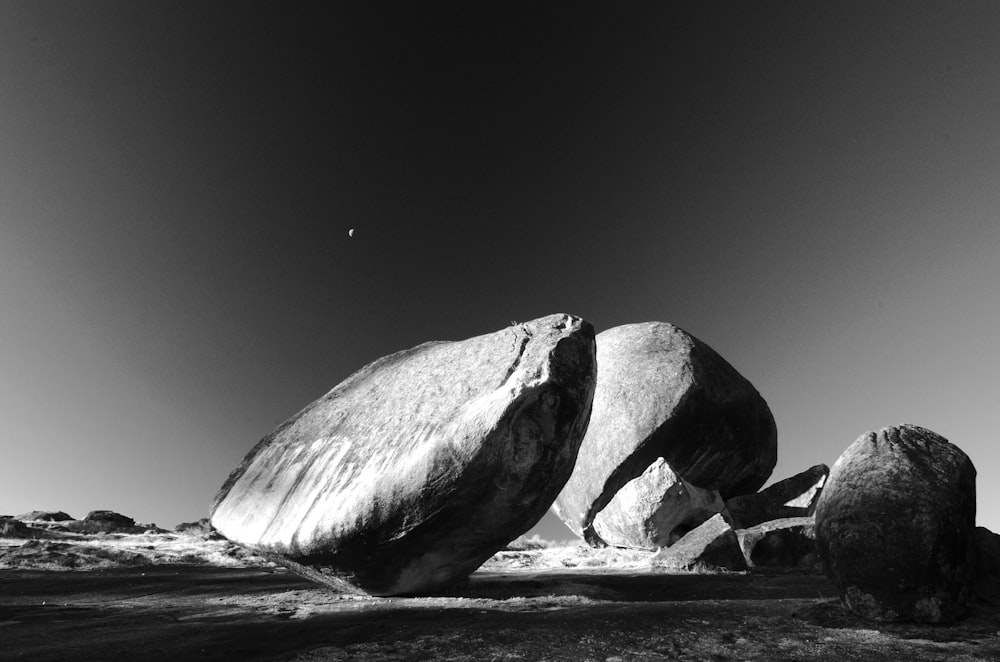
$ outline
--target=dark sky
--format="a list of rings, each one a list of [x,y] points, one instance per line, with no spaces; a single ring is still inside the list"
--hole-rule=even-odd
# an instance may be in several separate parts
[[[993,2],[664,2],[640,7],[464,3],[24,2],[0,4],[0,449],[8,470],[0,488],[0,514],[59,508],[78,516],[102,507],[167,526],[205,516],[214,491],[257,439],[361,366],[382,355],[432,339],[462,339],[556,311],[581,315],[601,330],[627,322],[658,320],[675,323],[715,348],[752,381],[772,407],[779,429],[778,479],[822,461],[830,464],[864,431],[906,421],[931,428],[961,446],[984,474],[997,459],[995,426],[1000,326],[1000,5]],[[1000,530],[1000,485],[979,480],[979,523]],[[565,535],[547,522],[543,535]]]

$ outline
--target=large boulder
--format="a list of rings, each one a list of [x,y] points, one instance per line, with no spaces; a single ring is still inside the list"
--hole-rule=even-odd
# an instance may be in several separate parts
[[[657,458],[642,474],[624,485],[605,508],[598,513],[594,520],[594,530],[605,543],[612,546],[639,549],[657,549],[669,546],[702,523],[724,509],[724,504],[718,491],[694,486],[678,476],[662,458]]]
[[[427,343],[377,360],[357,372],[277,428],[257,444],[224,483],[212,507],[211,524],[227,538],[265,552],[281,555],[304,567],[320,569],[376,595],[430,592],[468,575],[505,544],[530,529],[545,513],[572,471],[591,410],[596,369],[593,326],[569,315],[553,315],[464,341]]]
[[[734,528],[743,529],[773,520],[812,516],[820,493],[829,473],[829,468],[824,464],[818,464],[800,473],[780,481],[757,493],[738,496],[726,501],[725,506]]]
[[[573,476],[557,499],[554,510],[568,527],[593,545],[606,544],[594,527],[594,519],[614,498],[616,493],[632,480],[642,475],[657,458],[664,458],[673,472],[688,484],[719,492],[724,499],[756,491],[766,482],[776,462],[776,427],[768,406],[754,387],[710,347],[673,325],[656,321],[615,327],[597,335],[598,380],[592,417]],[[654,506],[646,506],[637,514],[634,527],[644,528],[643,512]],[[654,533],[657,538],[670,537],[670,531]]]
[[[974,539],[976,500],[975,485],[976,469],[964,452],[936,433],[913,425],[901,425],[863,434],[843,453],[834,466],[817,505],[815,514],[817,546],[827,575],[838,589],[846,608],[868,619],[883,621],[909,620],[934,623],[953,621],[966,613],[973,587],[976,557]]]

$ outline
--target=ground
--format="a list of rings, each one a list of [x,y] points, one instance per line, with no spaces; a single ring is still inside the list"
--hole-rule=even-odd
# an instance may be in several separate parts
[[[0,599],[0,659],[49,660],[286,660],[308,662],[351,660],[548,660],[552,661],[753,660],[907,660],[1000,660],[1000,611],[979,603],[967,620],[952,626],[889,625],[862,621],[844,612],[823,575],[788,573],[697,573],[653,567],[644,553],[588,550],[581,547],[500,553],[465,583],[442,595],[413,598],[370,598],[338,594],[279,567],[233,552],[225,541],[166,535],[160,536],[108,536],[93,549],[112,550],[132,566],[77,562],[74,570],[39,569],[5,560],[29,555],[21,542],[0,550]],[[144,549],[155,565],[133,556]],[[58,548],[64,559],[72,556],[72,548]],[[34,545],[41,558],[47,543]]]

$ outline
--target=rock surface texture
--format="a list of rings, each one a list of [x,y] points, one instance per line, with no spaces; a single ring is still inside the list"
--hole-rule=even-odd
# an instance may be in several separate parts
[[[812,516],[815,506],[829,473],[829,468],[824,464],[819,464],[795,475],[780,481],[757,493],[738,496],[725,502],[725,506],[733,526],[739,529],[752,527],[772,520]]]
[[[466,576],[509,541],[528,530],[543,516],[571,473],[591,410],[596,370],[593,328],[585,321],[566,315],[552,315],[464,341],[428,343],[373,361],[291,418],[258,443],[225,482],[213,505],[211,524],[229,539],[332,573],[373,594],[427,593]]]
[[[914,425],[900,425],[864,434],[850,446],[836,462],[817,505],[815,514],[817,546],[826,574],[837,587],[847,608],[865,618],[883,621],[909,620],[941,624],[964,616],[972,593],[975,568],[975,468],[964,452],[939,435]]]
[[[776,461],[776,427],[768,406],[754,387],[710,347],[673,325],[656,321],[615,327],[597,336],[598,379],[592,416],[574,473],[557,500],[554,510],[572,531],[594,546],[605,542],[594,528],[594,520],[626,484],[643,474],[657,458],[663,458],[671,470],[688,484],[720,493],[723,499],[756,491],[769,478]],[[646,513],[656,511],[661,495],[644,488],[651,500],[638,508],[634,525],[640,537],[661,540],[671,537],[671,531],[648,532]]]
[[[671,545],[691,530],[723,510],[724,504],[718,491],[694,486],[680,478],[662,458],[657,458],[642,474],[624,485],[605,508],[596,515],[593,527],[598,536],[608,545],[636,549],[657,549]]]
[[[984,527],[977,527],[975,534],[977,553],[975,588],[977,596],[981,599],[995,606],[1000,607],[1000,536]]]
[[[700,567],[706,569],[742,571],[748,567],[736,533],[725,520],[722,514],[717,514],[689,532],[672,546],[657,553],[652,560],[653,566],[662,566],[673,569],[687,569]]]
[[[752,567],[764,567],[798,569],[804,571],[823,571],[818,567],[818,557],[816,552],[814,519],[810,517],[792,517],[763,522],[752,527],[735,531],[747,562]]]

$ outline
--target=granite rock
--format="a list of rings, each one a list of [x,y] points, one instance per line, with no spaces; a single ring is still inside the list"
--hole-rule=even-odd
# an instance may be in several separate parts
[[[606,544],[594,527],[595,518],[627,483],[642,475],[657,458],[663,458],[675,474],[691,485],[718,492],[725,499],[756,491],[766,482],[776,462],[776,428],[771,412],[757,390],[714,350],[679,328],[667,323],[651,322],[620,326],[604,331],[597,338],[598,377],[592,417],[572,476],[553,507],[556,513],[569,528],[592,545]],[[652,507],[646,506],[637,514],[634,527],[644,528],[643,513]],[[671,531],[657,531],[652,537],[659,540],[670,537]]]
[[[716,490],[699,488],[678,477],[663,458],[657,458],[642,474],[625,484],[595,517],[594,530],[605,543],[612,546],[639,549],[657,549],[671,545],[690,531],[725,508],[720,495]]]
[[[824,484],[829,474],[829,468],[824,464],[818,464],[798,474],[777,482],[760,492],[735,497],[726,501],[725,506],[735,528],[744,529],[773,520],[811,516]]]
[[[748,569],[737,535],[721,514],[717,514],[698,526],[672,545],[659,551],[650,562],[655,566],[660,566],[672,569],[696,569],[742,571]]]
[[[975,590],[977,597],[995,606],[1000,607],[1000,536],[984,527],[977,527],[975,532],[976,556]]]
[[[791,517],[763,522],[752,527],[736,531],[742,551],[750,567],[783,568],[822,572],[817,554],[815,540],[815,526],[813,517]]]
[[[59,522],[73,520],[74,518],[68,514],[62,511],[39,511],[35,510],[18,516],[13,518],[23,522]]]
[[[409,594],[433,591],[465,577],[508,542],[527,531],[542,517],[570,475],[590,415],[596,370],[593,329],[589,323],[569,315],[552,315],[464,341],[427,343],[377,360],[357,372],[277,428],[257,444],[224,483],[212,507],[211,524],[227,538],[338,578],[373,594]]]
[[[834,466],[817,505],[815,514],[817,546],[826,574],[839,591],[847,609],[871,620],[945,623],[962,617],[967,611],[973,590],[975,555],[976,470],[967,455],[949,441],[931,431],[912,425],[899,425],[862,435],[843,453]]]

